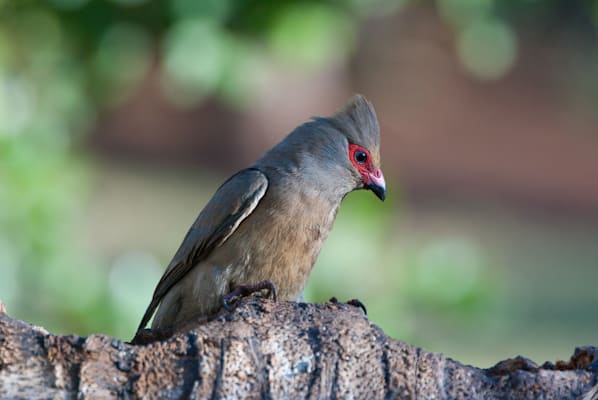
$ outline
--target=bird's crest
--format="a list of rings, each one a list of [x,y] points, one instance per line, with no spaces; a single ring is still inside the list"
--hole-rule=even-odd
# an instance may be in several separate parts
[[[330,121],[346,136],[350,143],[362,145],[368,149],[374,154],[379,154],[380,136],[380,132],[377,117],[373,106],[363,95],[357,94],[350,98],[344,107],[332,116],[330,117]]]

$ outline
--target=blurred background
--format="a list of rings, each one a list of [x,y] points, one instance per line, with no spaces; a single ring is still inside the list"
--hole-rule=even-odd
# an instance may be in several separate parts
[[[391,336],[468,363],[485,366],[519,353],[540,362],[569,357],[575,345],[598,344],[598,0],[505,1],[491,0],[338,0],[316,1],[252,0],[103,0],[0,0],[0,296],[11,316],[42,325],[56,333],[103,333],[130,340],[160,276],[200,209],[224,179],[253,160],[309,116],[332,114],[354,92],[364,93],[375,104],[382,129],[382,157],[389,188],[388,200],[382,204],[369,192],[356,192],[347,197],[306,289],[307,301],[359,298],[368,306],[369,318]]]

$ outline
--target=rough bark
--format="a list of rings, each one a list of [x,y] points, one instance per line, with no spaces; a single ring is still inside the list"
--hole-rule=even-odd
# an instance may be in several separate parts
[[[598,347],[578,348],[570,361],[539,366],[523,358],[506,360],[487,370],[471,367],[387,337],[356,308],[345,304],[319,304],[279,303],[254,298],[243,300],[236,310],[167,340],[136,346],[102,335],[86,337],[53,335],[44,330],[0,313],[0,398],[36,399],[41,398],[207,398],[322,399],[326,398],[471,399],[554,399],[595,398],[598,385]]]

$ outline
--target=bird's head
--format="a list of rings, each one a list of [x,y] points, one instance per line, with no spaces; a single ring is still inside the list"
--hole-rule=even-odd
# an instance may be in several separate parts
[[[348,102],[345,107],[328,119],[347,139],[347,155],[350,167],[355,177],[357,188],[365,188],[373,191],[375,195],[383,201],[386,196],[386,186],[384,176],[380,167],[380,131],[376,115],[372,104],[364,97],[360,95],[355,95]]]
[[[324,117],[316,117],[292,131],[287,137],[267,153],[256,165],[272,174],[280,174],[285,177],[292,177],[293,185],[299,181],[315,187],[324,195],[328,194],[335,199],[344,197],[349,191],[356,189],[370,189],[383,201],[386,195],[385,181],[380,166],[380,133],[377,118],[372,104],[361,95],[354,95],[344,107],[332,116]]]
[[[381,200],[384,201],[386,196],[386,188],[385,179],[378,163],[375,163],[370,151],[364,147],[356,144],[349,144],[348,148],[350,161],[353,166],[359,174],[363,187],[373,191],[376,196]]]

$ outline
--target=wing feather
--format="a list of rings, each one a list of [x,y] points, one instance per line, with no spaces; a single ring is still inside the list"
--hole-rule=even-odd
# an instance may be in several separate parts
[[[198,216],[196,220],[187,233],[182,243],[156,287],[151,301],[141,321],[138,330],[145,326],[168,291],[177,283],[197,264],[208,257],[213,250],[221,245],[235,232],[237,228],[255,209],[266,192],[268,185],[268,180],[265,174],[256,169],[250,168],[241,171],[231,177],[217,190],[215,194]]]

